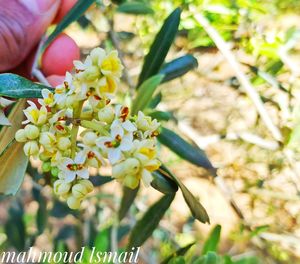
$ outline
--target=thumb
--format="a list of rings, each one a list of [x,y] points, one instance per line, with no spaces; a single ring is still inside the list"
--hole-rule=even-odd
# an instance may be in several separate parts
[[[45,31],[54,18],[58,9],[61,0],[0,0],[0,71],[6,71],[11,69],[20,64],[38,42]]]

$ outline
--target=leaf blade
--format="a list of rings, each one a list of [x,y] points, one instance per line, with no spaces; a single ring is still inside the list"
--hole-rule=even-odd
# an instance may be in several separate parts
[[[213,175],[214,176],[216,176],[216,170],[211,163],[207,157],[204,151],[197,147],[192,145],[178,135],[174,132],[162,126],[160,134],[158,136],[158,140],[164,145],[179,156],[180,157],[196,165],[204,168],[210,171]]]
[[[146,55],[141,73],[139,77],[138,86],[150,77],[158,73],[172,44],[174,40],[178,30],[180,20],[181,10],[182,9],[178,8],[171,13],[165,21],[163,25],[157,35],[152,45],[148,54]]]
[[[132,104],[132,113],[133,115],[138,113],[138,111],[141,111],[145,109],[149,104],[154,93],[156,89],[163,79],[164,75],[159,74],[151,77],[141,84],[140,89],[139,87],[138,92]]]
[[[138,15],[142,14],[146,15],[147,14],[153,14],[154,12],[152,8],[148,5],[145,3],[141,2],[137,2],[133,1],[134,2],[126,2],[120,5],[116,10],[117,12],[121,13]]]
[[[210,223],[209,217],[205,209],[202,205],[193,195],[181,181],[172,173],[168,170],[166,166],[162,165],[159,169],[160,172],[168,177],[171,177],[178,185],[182,192],[184,198],[186,202],[189,207],[193,217],[203,223]]]
[[[175,59],[165,64],[159,72],[160,74],[164,74],[166,76],[165,77],[162,82],[167,82],[184,75],[191,70],[198,67],[198,63],[197,59],[193,56],[189,54]]]
[[[148,210],[143,216],[136,224],[133,228],[129,238],[129,242],[127,248],[130,249],[133,247],[138,247],[142,245],[152,234],[158,225],[160,221],[171,204],[175,196],[175,194],[167,194],[169,195],[165,195],[148,209]]]
[[[52,88],[47,86],[36,83],[34,83],[27,79],[15,74],[7,73],[3,73],[5,74],[0,74],[0,96],[5,96],[13,98],[42,98],[42,94],[41,93],[42,89],[47,89],[52,90]]]
[[[11,112],[9,116],[15,117],[11,119],[12,125],[11,127],[2,127],[0,134],[0,153],[2,153],[0,160],[0,193],[7,195],[15,195],[19,189],[23,181],[28,163],[28,159],[25,155],[23,149],[23,144],[15,141],[12,143],[15,133],[22,125],[23,113],[22,111],[25,106],[26,102],[25,100],[20,100],[14,107]],[[6,149],[5,153],[2,152]],[[10,143],[10,145],[7,149],[7,147]]]
[[[124,187],[123,190],[123,195],[121,203],[118,214],[119,221],[120,221],[125,217],[131,206],[137,195],[139,188],[140,187],[134,188],[136,189],[131,189],[127,187]]]
[[[208,238],[205,242],[203,246],[202,253],[202,255],[204,255],[208,253],[210,251],[217,252],[219,241],[220,241],[221,227],[220,225],[216,225],[212,230]]]
[[[76,4],[74,6],[67,14],[63,19],[56,27],[54,31],[50,35],[44,45],[43,48],[44,49],[53,41],[58,34],[59,34],[68,26],[73,22],[80,18],[80,16],[96,1],[94,0],[78,0]]]

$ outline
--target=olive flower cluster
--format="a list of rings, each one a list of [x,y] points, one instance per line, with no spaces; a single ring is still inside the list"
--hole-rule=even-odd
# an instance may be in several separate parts
[[[54,92],[46,89],[42,91],[43,99],[39,99],[40,107],[28,100],[29,107],[23,111],[27,119],[23,122],[25,127],[17,131],[15,138],[19,142],[24,142],[25,155],[40,159],[43,163],[43,171],[51,172],[55,179],[54,186],[54,192],[68,203],[70,208],[75,209],[79,208],[84,197],[94,189],[89,177],[89,168],[99,168],[109,162],[112,167],[112,177],[126,186],[133,189],[139,185],[140,179],[147,187],[152,180],[152,172],[161,165],[157,158],[156,139],[159,123],[140,111],[137,115],[132,116],[128,107],[114,102],[114,95],[119,83],[123,67],[115,50],[107,54],[102,48],[96,48],[87,57],[84,62],[74,61],[74,74],[66,73],[64,82],[56,87]]]

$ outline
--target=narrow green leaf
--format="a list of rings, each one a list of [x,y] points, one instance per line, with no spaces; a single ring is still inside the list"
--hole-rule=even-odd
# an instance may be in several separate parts
[[[132,113],[133,115],[138,113],[138,111],[141,111],[146,108],[149,104],[156,89],[163,79],[165,75],[156,75],[152,77],[151,77],[144,82],[142,84],[139,89],[135,99],[133,102],[132,107]]]
[[[203,223],[210,223],[209,217],[205,209],[200,203],[187,188],[180,180],[163,165],[159,168],[160,173],[167,175],[165,176],[167,177],[171,177],[178,185],[182,192],[184,198],[192,213],[193,217]]]
[[[133,1],[131,2],[126,2],[120,5],[116,10],[117,12],[131,14],[137,15],[144,14],[144,15],[149,14],[153,14],[154,12],[152,8],[148,5],[146,3]]]
[[[195,245],[195,242],[191,243],[184,247],[180,248],[175,252],[174,251],[171,255],[161,262],[161,264],[168,264],[171,259],[178,256],[184,256],[193,245]]]
[[[0,160],[0,193],[5,195],[16,194],[22,183],[24,178],[28,162],[28,159],[25,155],[23,149],[23,144],[15,141],[13,141],[16,131],[22,126],[23,114],[23,110],[27,101],[21,99],[14,107],[11,112],[9,116],[12,124],[10,127],[2,127],[0,134],[0,153],[2,153]]]
[[[4,226],[8,241],[10,246],[16,248],[19,252],[24,251],[26,242],[26,229],[25,224],[23,219],[24,213],[24,211],[22,203],[18,200],[14,200],[12,203],[11,207],[9,209],[9,217]]]
[[[109,246],[110,246],[109,242],[110,230],[108,227],[107,229],[101,230],[97,235],[95,239],[94,244],[95,247],[98,252],[105,252],[109,250]]]
[[[159,121],[168,121],[172,119],[176,119],[175,118],[173,114],[173,113],[165,111],[155,111],[147,114],[150,116],[151,116],[152,119],[157,119]]]
[[[151,46],[149,53],[146,55],[141,73],[139,77],[138,86],[150,77],[158,73],[162,65],[173,42],[177,33],[180,20],[181,10],[182,9],[178,8],[173,11],[165,21],[162,27],[156,36],[155,40]]]
[[[149,104],[149,105],[148,107],[152,109],[156,108],[161,101],[162,99],[162,94],[160,91],[158,94],[154,96],[154,97]]]
[[[0,74],[0,96],[5,96],[13,98],[42,98],[42,94],[41,93],[42,89],[47,89],[52,90],[52,88],[50,87],[35,83],[34,83],[27,79],[15,74],[7,73],[3,73],[5,74]]]
[[[96,1],[94,0],[78,0],[76,4],[74,6],[63,19],[57,26],[53,32],[48,38],[43,47],[45,49],[63,30],[73,22],[80,18],[83,13]]]
[[[153,177],[153,181],[151,182],[151,186],[155,189],[165,194],[167,194],[174,193],[178,191],[178,186],[175,181],[174,182],[171,178],[167,177],[159,171],[155,171],[152,173]]]
[[[202,251],[202,255],[204,255],[211,251],[217,252],[218,248],[219,240],[220,242],[221,227],[220,225],[216,225],[211,232],[208,238],[204,244]]]
[[[121,203],[118,214],[119,221],[120,221],[125,217],[129,210],[137,195],[139,188],[138,186],[136,189],[131,189],[127,187],[124,187],[123,190],[123,195]]]
[[[209,160],[206,155],[204,151],[197,147],[192,145],[183,139],[178,135],[174,132],[166,128],[162,127],[161,131],[158,137],[158,140],[167,147],[175,153],[180,157],[196,165],[204,168],[210,171],[213,175],[214,176],[216,176],[216,169],[214,168]]]
[[[206,255],[202,256],[196,260],[195,261],[193,264],[218,264],[222,263],[222,261],[221,257],[214,252],[208,252]]]
[[[163,65],[163,66],[159,73],[165,75],[165,77],[162,82],[166,82],[182,76],[184,75],[191,70],[199,66],[196,58],[193,56],[188,54],[188,55],[183,56],[173,60]]]
[[[143,216],[136,224],[133,228],[129,238],[129,242],[127,248],[130,249],[133,247],[138,247],[142,245],[152,234],[153,232],[157,227],[160,221],[164,215],[166,211],[170,206],[175,196],[175,194],[169,194],[164,196],[149,208],[148,210]]]

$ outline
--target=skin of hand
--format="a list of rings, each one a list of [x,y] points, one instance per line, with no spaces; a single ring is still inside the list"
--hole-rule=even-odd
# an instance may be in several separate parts
[[[9,71],[18,66],[29,54],[36,46],[44,33],[55,17],[59,7],[61,0],[0,0],[0,72]]]

